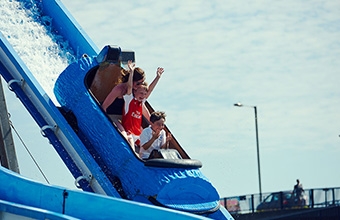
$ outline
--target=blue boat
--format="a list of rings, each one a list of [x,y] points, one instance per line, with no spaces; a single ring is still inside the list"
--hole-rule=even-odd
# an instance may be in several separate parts
[[[107,62],[108,57],[122,57],[122,54],[111,54],[120,52],[120,48],[116,48],[108,45],[95,57],[90,57],[85,54],[82,58],[68,66],[60,75],[55,84],[54,93],[64,113],[77,132],[80,138],[86,147],[93,155],[96,161],[100,165],[104,172],[111,181],[122,198],[130,200],[197,214],[208,216],[220,211],[219,196],[216,190],[211,183],[202,173],[199,169],[202,165],[200,161],[192,159],[178,143],[175,138],[170,142],[169,149],[160,151],[161,158],[143,160],[139,157],[107,115],[90,89],[94,76],[97,72],[101,62]],[[150,112],[153,111],[151,104],[147,103]],[[144,119],[144,127],[148,125],[147,121]],[[118,63],[118,60],[110,60],[110,62]]]

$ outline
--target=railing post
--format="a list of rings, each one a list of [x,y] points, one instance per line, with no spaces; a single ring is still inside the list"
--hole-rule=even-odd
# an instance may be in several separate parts
[[[329,189],[328,188],[324,188],[323,190],[325,193],[325,207],[329,206],[328,205],[328,200],[327,202],[328,198],[327,200],[327,194]]]
[[[314,189],[310,189],[309,192],[309,196],[310,208],[314,208]]]
[[[253,214],[254,212],[254,196],[255,195],[251,194],[251,204],[252,208],[251,206],[252,212]]]

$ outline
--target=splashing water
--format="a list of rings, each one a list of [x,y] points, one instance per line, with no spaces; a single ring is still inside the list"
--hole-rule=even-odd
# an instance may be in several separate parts
[[[45,16],[40,16],[38,5],[33,4],[31,1],[24,3],[8,0],[0,0],[0,31],[10,43],[44,90],[54,103],[57,103],[53,91],[55,81],[61,72],[72,62],[76,59],[73,52],[68,45],[69,44],[60,37],[52,32],[52,18]]]

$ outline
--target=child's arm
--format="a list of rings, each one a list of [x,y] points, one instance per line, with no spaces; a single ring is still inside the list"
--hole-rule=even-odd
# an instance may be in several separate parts
[[[149,89],[147,94],[146,99],[148,98],[158,82],[161,76],[164,72],[164,69],[162,67],[158,67],[156,72],[156,76],[149,86]]]
[[[132,61],[128,61],[129,72],[129,76],[127,86],[128,84],[127,91],[127,95],[130,95],[132,93],[133,85],[133,77],[135,65],[136,64],[132,63]]]
[[[146,106],[144,102],[143,103],[142,108],[143,106],[143,112],[142,113],[145,118],[149,121],[150,121],[150,113]]]
[[[153,143],[158,137],[160,134],[160,133],[153,132],[152,135],[151,139],[146,142],[146,143],[141,146],[144,150],[146,150],[150,148]]]

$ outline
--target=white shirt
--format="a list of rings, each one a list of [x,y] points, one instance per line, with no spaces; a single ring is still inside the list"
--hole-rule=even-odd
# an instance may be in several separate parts
[[[166,142],[166,132],[163,130],[161,130],[160,135],[152,144],[146,151],[142,146],[149,141],[152,137],[153,130],[152,129],[150,125],[149,127],[148,127],[144,129],[143,130],[140,136],[140,149],[139,156],[143,159],[147,159],[152,151],[152,150],[157,149],[157,150],[161,148],[161,146],[165,144]]]

